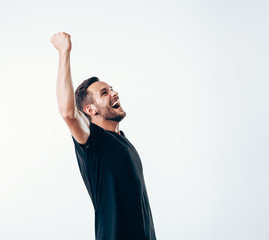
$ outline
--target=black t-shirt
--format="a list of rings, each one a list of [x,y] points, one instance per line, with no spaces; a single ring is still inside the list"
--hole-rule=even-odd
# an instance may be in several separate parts
[[[143,170],[140,158],[134,146],[129,142],[124,133],[120,131],[121,135],[115,132],[106,130],[93,123],[90,123],[90,136],[85,144],[79,144],[71,134],[74,144],[80,172],[92,201],[95,212],[95,232],[96,240],[156,240],[153,220],[148,197],[143,175]]]

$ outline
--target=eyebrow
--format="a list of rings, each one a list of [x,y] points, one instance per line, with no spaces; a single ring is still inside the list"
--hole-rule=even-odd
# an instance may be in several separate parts
[[[107,90],[106,86],[105,88],[101,89],[100,92],[100,93],[105,90]],[[112,86],[108,86],[112,89],[114,88]]]

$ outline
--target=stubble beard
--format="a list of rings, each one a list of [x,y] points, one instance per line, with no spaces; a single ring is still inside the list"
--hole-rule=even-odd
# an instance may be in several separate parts
[[[113,121],[118,122],[122,121],[126,115],[126,112],[122,110],[123,111],[117,111],[115,108],[114,112],[111,108],[106,108],[104,109],[97,109],[100,116],[105,119],[108,120],[109,120]]]

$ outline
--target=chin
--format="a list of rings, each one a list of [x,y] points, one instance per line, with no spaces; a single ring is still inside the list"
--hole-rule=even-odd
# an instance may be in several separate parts
[[[122,114],[117,114],[119,115],[115,116],[114,121],[120,122],[121,121],[125,118],[126,114],[126,113],[124,110]]]

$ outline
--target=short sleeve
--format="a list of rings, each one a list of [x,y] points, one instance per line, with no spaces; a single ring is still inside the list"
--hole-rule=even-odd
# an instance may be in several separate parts
[[[98,140],[102,134],[102,130],[104,130],[97,125],[93,123],[90,123],[90,127],[89,125],[90,131],[90,135],[87,140],[88,141],[84,144],[81,144],[77,142],[75,138],[71,135],[72,138],[75,145],[75,148],[80,151],[84,153],[87,153],[88,151],[96,149]]]
[[[82,149],[80,150],[85,150],[89,148],[89,144],[91,136],[91,134],[87,140],[88,141],[84,144],[79,144],[81,143],[77,142],[75,138],[71,135],[71,136],[73,140],[74,144],[80,148]]]

